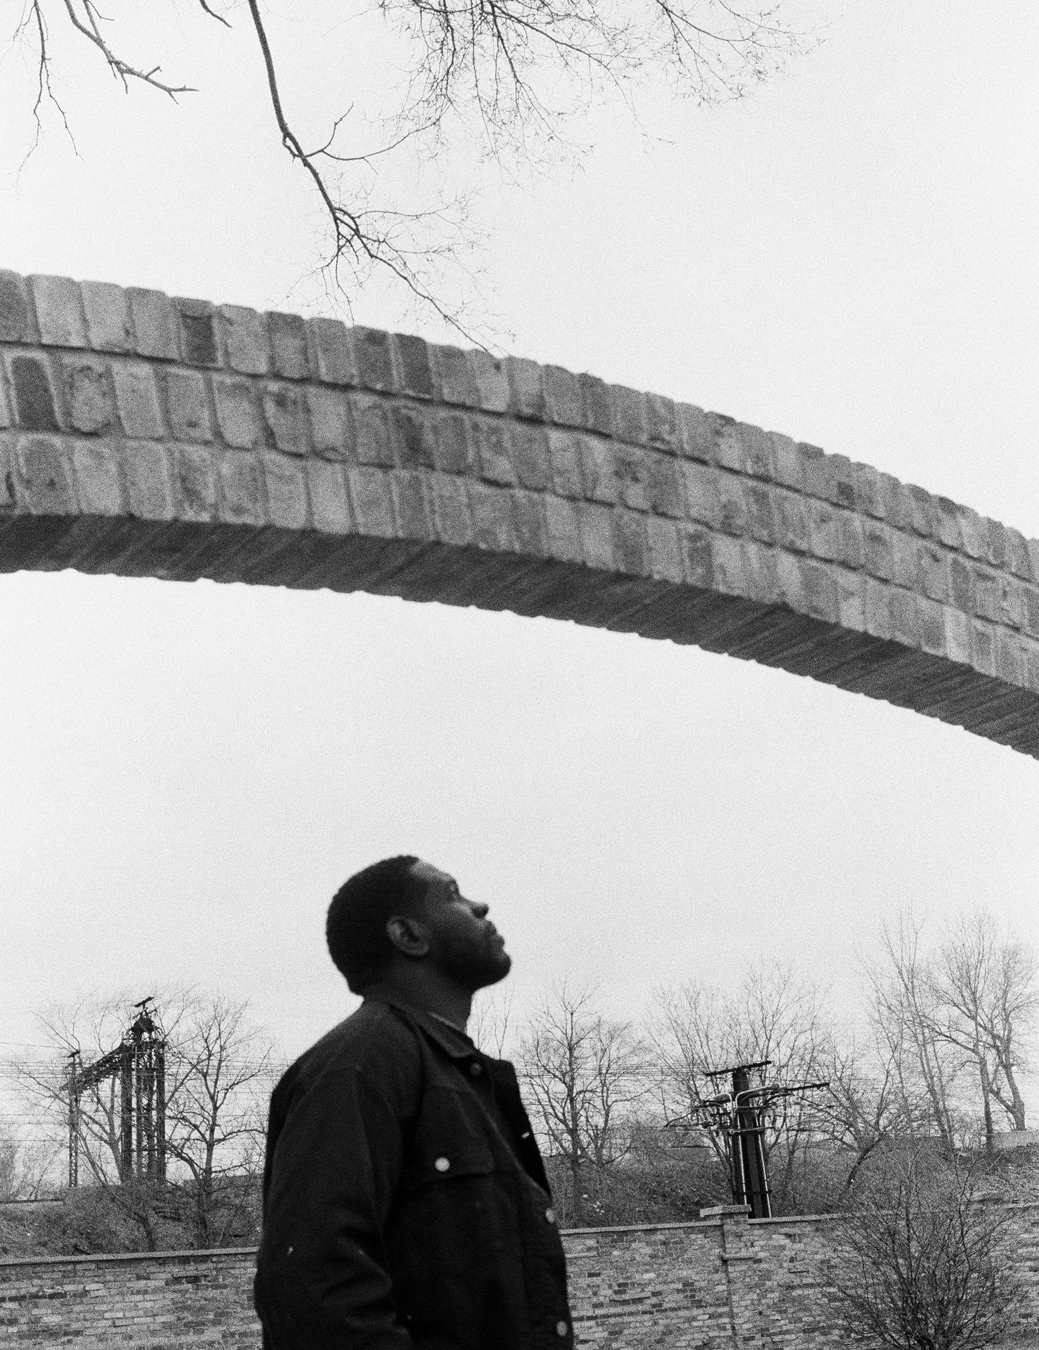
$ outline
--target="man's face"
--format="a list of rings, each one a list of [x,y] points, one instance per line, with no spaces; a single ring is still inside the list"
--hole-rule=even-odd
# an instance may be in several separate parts
[[[420,860],[411,868],[411,875],[427,884],[422,921],[429,931],[431,948],[430,955],[440,969],[463,987],[472,991],[494,984],[508,975],[512,960],[505,950],[504,940],[487,918],[488,906],[463,897],[455,880],[447,874]]]

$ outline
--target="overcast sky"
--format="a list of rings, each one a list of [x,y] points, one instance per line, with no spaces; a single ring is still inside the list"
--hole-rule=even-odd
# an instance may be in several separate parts
[[[780,672],[689,649],[557,623],[382,598],[59,574],[0,576],[0,924],[0,1041],[34,1041],[30,1009],[88,990],[145,993],[186,978],[248,998],[292,1054],[351,1006],[322,949],[323,909],[349,873],[386,853],[415,852],[456,874],[467,895],[488,901],[513,953],[520,1005],[565,976],[596,984],[611,1011],[635,1015],[658,985],[688,979],[735,983],[754,960],[784,959],[831,988],[838,1008],[854,1006],[858,956],[907,902],[940,919],[980,904],[1037,944],[1036,864],[1039,764],[959,730]],[[427,172],[481,181],[487,292],[507,349],[712,408],[873,464],[1039,536],[1039,269],[1036,264],[1039,16],[1030,0],[873,0],[791,9],[817,25],[823,43],[742,102],[705,110],[646,92],[640,133],[619,110],[597,112],[576,129],[593,147],[583,164],[512,182],[459,156]],[[169,29],[134,28],[133,51],[201,90],[176,104],[142,87],[125,96],[87,45],[66,39],[54,8],[56,69],[78,156],[49,112],[41,145],[28,160],[30,57],[13,48],[0,61],[0,266],[314,314],[330,308],[315,267],[322,220],[303,179],[280,152],[242,6],[229,34],[183,3]],[[369,26],[338,22],[348,6],[321,0],[302,19],[280,0],[268,22],[283,63],[283,95],[316,134],[335,109],[374,95],[387,54]],[[450,340],[432,319],[414,320],[378,281],[352,300],[357,321]],[[0,4],[2,51],[21,10]]]

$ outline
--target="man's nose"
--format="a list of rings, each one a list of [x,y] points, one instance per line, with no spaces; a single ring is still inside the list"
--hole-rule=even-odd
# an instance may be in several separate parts
[[[473,913],[480,919],[484,918],[487,914],[489,910],[489,905],[485,903],[475,902],[470,902]]]

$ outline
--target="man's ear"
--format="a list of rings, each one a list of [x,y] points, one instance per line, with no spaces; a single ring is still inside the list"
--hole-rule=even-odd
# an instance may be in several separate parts
[[[402,916],[395,916],[386,921],[386,933],[394,948],[406,956],[420,959],[429,953],[430,947],[427,931],[424,925],[408,917]]]

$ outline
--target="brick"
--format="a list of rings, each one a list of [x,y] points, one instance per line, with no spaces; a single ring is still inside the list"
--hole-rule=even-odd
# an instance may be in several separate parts
[[[546,416],[545,394],[542,378],[542,367],[537,363],[526,359],[510,357],[505,359],[505,368],[510,388],[510,408],[516,416],[541,420]]]
[[[308,331],[311,349],[311,368],[316,371],[319,379],[328,384],[349,386],[359,384],[359,377],[353,347],[349,331],[341,321],[320,317],[308,320]]]
[[[984,525],[979,513],[970,508],[960,506],[958,509],[959,523],[963,549],[970,557],[979,559],[985,555],[987,542]]]
[[[869,465],[854,463],[851,466],[855,508],[861,512],[877,518],[883,518],[884,514],[882,487],[879,472]]]
[[[70,424],[75,431],[95,434],[108,430],[116,423],[115,401],[107,364],[99,359],[85,357],[63,358],[62,365],[65,402]]]
[[[216,312],[214,306],[207,301],[181,297],[174,297],[171,302],[175,321],[179,329],[181,358],[188,364],[212,367],[220,365]]]
[[[354,519],[348,494],[345,467],[339,463],[309,458],[302,465],[305,474],[312,521],[315,529],[326,534],[349,534],[354,529]]]
[[[913,504],[907,487],[891,475],[885,473],[880,475],[884,506],[884,517],[890,525],[897,529],[912,530]]]
[[[179,358],[178,340],[172,304],[164,293],[140,288],[129,288],[125,293],[130,305],[133,325],[136,335],[136,350],[140,355],[155,358],[175,360]]]
[[[500,552],[516,550],[516,543],[511,504],[511,493],[506,489],[500,489],[472,482],[469,486],[469,501],[473,525],[473,542],[481,549]]]
[[[268,520],[271,525],[288,529],[303,529],[308,523],[308,505],[306,481],[302,464],[296,459],[273,453],[267,452],[261,454],[266,499],[268,506]]]
[[[266,432],[254,390],[253,382],[244,378],[232,376],[214,376],[212,385],[218,426],[223,439],[230,447],[252,450],[266,443]]]
[[[651,447],[673,454],[678,453],[681,448],[681,434],[676,406],[673,400],[665,396],[649,393],[645,397],[646,433],[646,443]]]
[[[390,335],[382,331],[363,327],[354,327],[351,333],[360,384],[370,390],[392,392],[396,385],[393,363],[393,356]]]
[[[118,361],[112,364],[111,371],[117,412],[124,432],[132,438],[160,439],[165,431],[157,389],[152,369],[147,363],[135,361],[127,362]]]
[[[1021,648],[1016,638],[1004,630],[996,630],[996,672],[999,678],[1010,684],[1020,685],[1024,677],[1024,666]]]
[[[1032,586],[1027,586],[1024,591],[1025,607],[1025,617],[1024,626],[1029,634],[1034,637],[1039,638],[1039,588]]]
[[[677,526],[673,521],[650,515],[647,520],[647,539],[649,554],[649,573],[655,578],[681,584],[684,578]]]
[[[581,561],[583,556],[580,526],[575,502],[550,495],[545,498],[546,519],[548,536],[547,543],[551,556],[561,561]]]
[[[1005,528],[1001,523],[988,518],[983,518],[984,536],[984,548],[982,556],[995,566],[1000,567],[1004,566],[1007,560],[1007,552]]]
[[[158,520],[170,520],[176,515],[174,493],[165,448],[151,441],[130,441],[123,444],[121,456],[128,514],[141,519]]]
[[[444,345],[431,349],[441,399],[447,403],[475,408],[479,406],[479,395],[474,372],[467,358],[467,352],[454,346]]]
[[[713,536],[706,530],[694,526],[678,525],[679,540],[683,558],[684,569],[688,583],[709,590],[714,587]]]
[[[755,539],[770,544],[776,542],[776,525],[772,492],[763,483],[745,482],[744,487],[744,497],[747,513],[747,529]]]
[[[777,482],[798,491],[805,490],[805,474],[801,448],[790,437],[775,433],[769,433],[772,448],[775,478]]]
[[[580,498],[583,494],[583,485],[581,477],[581,440],[576,434],[553,429],[548,432],[548,440],[552,471],[552,483],[554,492],[560,495],[573,498]]]
[[[421,406],[415,407],[404,405],[394,409],[392,416],[399,463],[406,468],[433,468],[436,464],[436,435],[438,428],[438,416],[434,409]]]
[[[547,435],[543,427],[515,422],[508,428],[518,483],[524,488],[537,491],[545,491],[551,480],[551,464]]]
[[[862,567],[864,553],[861,520],[857,514],[846,511],[840,511],[837,516],[838,534],[838,560],[848,567],[857,569]]]
[[[915,589],[917,585],[918,563],[917,546],[918,542],[915,538],[900,531],[892,531],[890,537],[892,548],[892,579],[897,585],[910,589]]]
[[[343,460],[351,458],[354,444],[354,436],[348,400],[339,390],[310,383],[305,391],[310,418],[311,443],[315,452],[328,459]]]
[[[620,385],[610,385],[609,391],[613,409],[613,416],[616,438],[626,444],[639,446],[646,443],[648,432],[645,393]]]
[[[508,486],[516,486],[518,479],[511,457],[507,429],[501,421],[487,419],[474,422],[473,429],[477,446],[477,456],[482,478],[489,483]]]
[[[242,374],[265,375],[270,371],[270,359],[267,329],[264,317],[253,309],[239,306],[225,305],[220,307],[218,313],[228,365],[233,370]]]
[[[950,598],[949,567],[948,557],[943,550],[931,544],[921,544],[918,550],[918,573],[920,590],[931,599],[946,604]]]
[[[874,577],[884,580],[891,580],[893,575],[893,531],[879,523],[868,522],[863,527],[864,568]]]
[[[889,592],[888,600],[891,619],[892,639],[907,646],[916,647],[920,645],[920,624],[916,596],[910,592],[894,587]]]
[[[832,505],[825,501],[809,499],[807,503],[807,510],[809,526],[810,550],[815,557],[823,559],[836,560],[840,553],[838,515]]]
[[[996,621],[1001,620],[1000,585],[1001,580],[998,574],[977,566],[972,569],[974,584],[974,611],[978,616]]]
[[[610,436],[614,433],[613,405],[608,387],[603,380],[588,374],[579,374],[578,379],[582,400],[582,424],[586,429],[598,432],[603,435]]]
[[[259,526],[265,524],[265,500],[261,465],[258,457],[227,451],[217,453],[215,457],[217,476],[217,512],[220,520],[228,524]]]
[[[300,315],[269,311],[266,316],[274,373],[286,379],[299,380],[308,378],[310,371],[307,326],[305,320]]]
[[[407,539],[432,541],[437,538],[426,488],[426,475],[418,471],[397,470],[391,473],[391,491],[399,535]]]
[[[517,551],[526,555],[540,558],[547,555],[547,528],[544,497],[538,493],[514,489],[510,494]]]
[[[59,426],[53,389],[47,362],[43,357],[20,355],[11,356],[9,369],[13,388],[15,411],[18,424],[26,431],[56,431]]]
[[[956,504],[946,497],[939,496],[934,499],[936,522],[936,534],[939,541],[945,546],[958,549],[962,543],[959,514]]]
[[[811,548],[811,533],[809,517],[809,500],[793,492],[777,491],[772,494],[776,517],[776,540],[787,548],[802,552],[809,552]]]
[[[716,480],[719,506],[718,525],[721,530],[734,535],[741,535],[746,531],[747,511],[742,482],[738,476],[726,472],[718,473]]]
[[[478,406],[489,412],[504,413],[508,411],[510,403],[510,388],[504,360],[494,357],[487,351],[477,349],[468,352],[468,358],[473,374],[478,396]]]
[[[473,471],[475,467],[474,454],[471,442],[468,417],[455,413],[448,413],[440,416],[434,441],[434,452],[436,467],[444,473],[463,474]]]
[[[648,457],[645,451],[617,443],[614,453],[614,469],[616,476],[619,499],[622,504],[634,510],[647,511],[650,506],[648,482]]]
[[[672,457],[662,454],[648,454],[646,458],[646,490],[650,507],[655,513],[682,519],[685,513],[682,470]]]
[[[1009,567],[1015,575],[1024,580],[1031,580],[1033,576],[1027,541],[1018,529],[1011,527],[1004,527],[1004,537],[1006,548],[1006,560]]]
[[[386,473],[376,468],[361,466],[348,466],[346,470],[350,500],[358,533],[370,536],[392,538],[396,535],[388,477]]]
[[[745,596],[749,590],[745,546],[742,540],[719,535],[714,538],[712,545],[712,558],[714,570],[714,589],[723,593],[736,596]]]
[[[836,573],[837,601],[840,627],[855,632],[866,632],[865,611],[865,600],[866,578],[860,573],[841,569]]]
[[[685,491],[686,513],[689,518],[712,526],[716,525],[720,519],[720,502],[718,490],[718,473],[712,469],[695,462],[687,462],[682,463],[682,473]]]
[[[399,387],[401,392],[422,399],[432,399],[436,393],[429,349],[426,342],[420,337],[403,334],[391,334],[396,369],[400,375]]]
[[[957,555],[950,558],[949,568],[951,601],[955,606],[967,613],[973,613],[975,604],[974,587],[974,568]]]
[[[680,437],[680,452],[686,457],[706,463],[711,462],[713,451],[713,429],[706,413],[698,407],[680,402],[676,407]]]
[[[872,636],[887,640],[892,638],[892,628],[889,601],[891,587],[867,577],[865,591],[865,616],[866,632]]]
[[[549,420],[558,425],[579,428],[583,421],[582,398],[579,380],[575,374],[559,366],[545,365],[542,371],[544,385],[546,414]]]
[[[615,504],[619,498],[619,491],[613,444],[598,437],[582,436],[578,443],[583,494],[586,499],[606,504]]]
[[[915,485],[908,485],[907,490],[911,504],[912,516],[912,528],[918,534],[924,537],[938,537],[939,515],[936,499],[925,490]]]
[[[945,648],[948,659],[964,664],[971,664],[971,642],[970,621],[966,615],[948,606],[943,606],[943,619],[945,635]]]
[[[350,395],[349,407],[355,433],[355,452],[357,460],[362,464],[390,466],[395,462],[392,442],[388,425],[383,401],[360,395]]]
[[[0,342],[32,342],[34,334],[27,290],[24,280],[16,273],[0,269]]]
[[[1032,576],[1039,582],[1039,540],[1028,539],[1026,542],[1029,558]]]
[[[916,603],[919,625],[919,639],[922,650],[931,655],[946,656],[945,631],[942,605],[917,596]]]
[[[974,619],[971,624],[971,664],[983,674],[996,675],[996,654],[994,629],[989,625]]]
[[[611,508],[592,503],[580,502],[577,507],[583,559],[587,565],[593,568],[609,571],[616,569]]]
[[[456,477],[438,473],[430,475],[435,524],[438,537],[445,543],[460,546],[468,545],[474,535],[465,481]]]
[[[32,276],[29,280],[37,316],[41,345],[82,348],[88,346],[85,320],[79,287],[73,280],[64,277]]]
[[[1024,628],[1027,618],[1027,594],[1026,589],[1019,580],[1004,575],[1000,578],[999,589],[999,617],[1002,623],[1015,628]]]
[[[168,420],[174,438],[183,441],[208,441],[212,439],[212,425],[208,402],[205,377],[197,372],[169,368],[163,370]]]
[[[0,362],[0,431],[12,427],[15,420],[13,406],[7,393],[3,366]]]
[[[171,470],[177,517],[187,521],[203,522],[213,520],[216,515],[216,473],[209,451],[196,446],[180,445],[173,448]]]
[[[65,452],[60,443],[51,438],[40,436],[22,436],[17,443],[16,459],[21,491],[19,495],[33,515],[72,515],[78,511],[72,476]]]
[[[94,350],[112,352],[131,352],[136,348],[128,301],[124,289],[114,284],[88,281],[81,283],[80,287],[85,313],[89,344]]]
[[[118,516],[124,509],[120,470],[119,451],[111,442],[80,440],[73,443],[72,456],[78,498],[82,511],[87,515]]]

